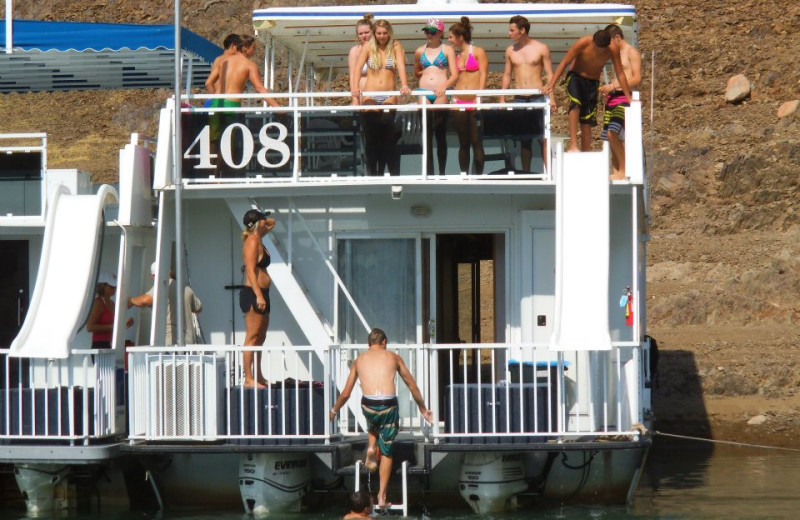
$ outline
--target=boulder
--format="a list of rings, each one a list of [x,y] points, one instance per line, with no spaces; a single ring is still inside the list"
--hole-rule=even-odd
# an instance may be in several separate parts
[[[731,103],[739,103],[750,96],[751,88],[751,83],[744,75],[739,74],[729,78],[726,89],[725,98],[726,102]]]
[[[766,416],[760,414],[750,418],[747,422],[748,425],[760,425],[764,424],[767,420]]]
[[[800,100],[791,100],[783,103],[779,108],[777,112],[777,118],[783,118],[797,112],[800,105]]]

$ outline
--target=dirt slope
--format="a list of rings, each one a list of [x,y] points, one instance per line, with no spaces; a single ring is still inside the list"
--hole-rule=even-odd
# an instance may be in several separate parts
[[[636,3],[640,19],[640,47],[645,57],[645,118],[650,118],[650,82],[654,83],[652,139],[648,144],[652,199],[652,239],[649,244],[648,305],[650,333],[659,339],[663,354],[655,405],[660,431],[714,435],[723,439],[800,446],[800,398],[798,394],[800,351],[800,220],[798,181],[800,177],[800,114],[778,119],[776,112],[783,102],[800,98],[800,5],[794,0],[749,0],[733,3],[723,0],[644,0]],[[3,131],[46,131],[50,136],[50,166],[77,167],[96,173],[96,181],[115,177],[117,150],[133,131],[155,134],[157,111],[168,93],[164,91],[0,95],[0,111],[4,116]],[[16,18],[143,23],[172,23],[172,3],[159,0],[29,0],[14,2]],[[270,5],[307,5],[334,2],[278,2],[230,0],[184,0],[185,26],[217,42],[228,32],[250,32],[252,8]],[[723,101],[727,79],[736,74],[745,74],[754,86],[750,99],[734,106]],[[564,113],[555,116],[558,126],[566,123]],[[655,51],[655,71],[650,64]]]

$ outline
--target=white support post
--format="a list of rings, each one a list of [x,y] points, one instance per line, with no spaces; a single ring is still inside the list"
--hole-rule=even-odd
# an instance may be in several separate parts
[[[5,52],[9,54],[13,53],[13,0],[6,0],[5,3]]]
[[[633,100],[629,107],[625,108],[625,145],[624,149],[625,157],[625,174],[632,184],[643,184],[643,152],[641,103],[638,90],[632,93]]]

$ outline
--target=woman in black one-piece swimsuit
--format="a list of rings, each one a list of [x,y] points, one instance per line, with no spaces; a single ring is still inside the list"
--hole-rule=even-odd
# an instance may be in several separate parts
[[[242,233],[243,245],[242,254],[244,269],[245,286],[240,292],[240,307],[245,315],[246,334],[243,346],[260,346],[264,343],[269,322],[269,289],[271,281],[266,269],[270,262],[270,257],[262,242],[263,237],[275,226],[275,219],[268,217],[269,213],[253,209],[246,212],[243,218],[244,229]],[[243,355],[244,375],[244,387],[264,387],[266,382],[261,373],[260,356],[251,351],[245,351]]]

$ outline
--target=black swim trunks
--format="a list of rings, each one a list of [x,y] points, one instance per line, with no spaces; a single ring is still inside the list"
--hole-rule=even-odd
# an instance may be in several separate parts
[[[597,126],[596,115],[596,110],[598,95],[599,80],[585,78],[574,72],[571,71],[567,73],[566,82],[566,88],[567,94],[570,100],[569,110],[579,109],[579,120],[580,124],[587,124],[591,126]]]
[[[262,315],[269,314],[270,308],[269,288],[261,288],[262,293],[266,302],[266,305],[264,311],[260,311],[257,307],[257,298],[252,288],[250,287],[245,287],[240,290],[239,299],[240,308],[244,314],[248,313],[251,309],[255,312]]]
[[[544,136],[544,108],[532,108],[530,111],[520,112],[520,118],[513,118],[515,125],[514,133],[521,133],[527,136]],[[527,96],[515,95],[511,103],[528,103],[544,101],[545,95],[531,95]]]

